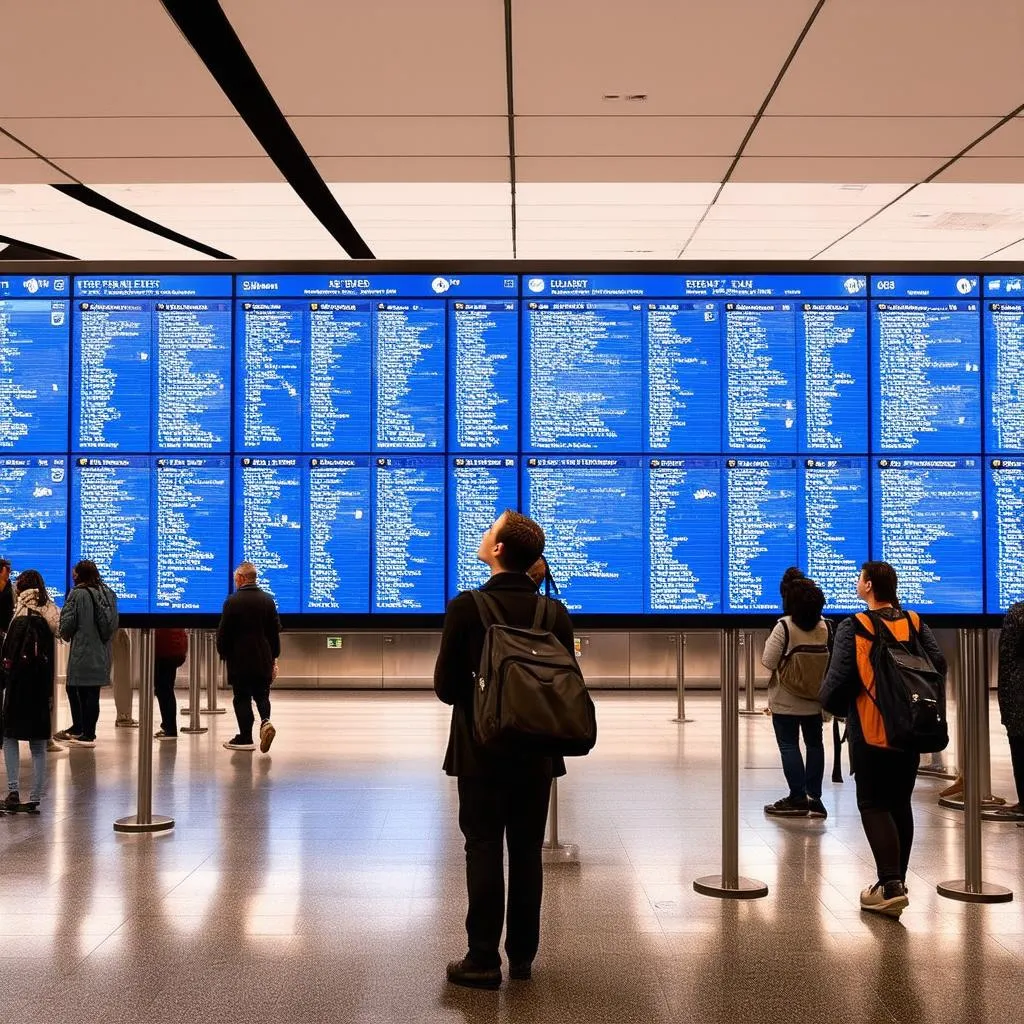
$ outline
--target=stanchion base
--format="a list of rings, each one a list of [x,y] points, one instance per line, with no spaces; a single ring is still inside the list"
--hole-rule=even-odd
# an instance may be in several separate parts
[[[980,891],[974,891],[969,888],[966,880],[952,880],[937,884],[936,891],[941,896],[963,902],[974,903],[1000,903],[1012,901],[1013,896],[1012,890],[992,883],[982,882]]]
[[[115,820],[113,825],[114,831],[122,833],[137,834],[168,831],[174,827],[175,823],[173,818],[160,815],[152,815],[151,823],[143,824],[138,823],[136,814]]]
[[[990,797],[983,798],[980,802],[980,807],[982,811],[992,811],[1004,807],[1006,802],[1004,798]],[[959,811],[964,811],[964,802],[962,798],[950,797],[941,797],[938,801],[939,806]]]
[[[707,896],[725,899],[754,899],[767,896],[769,890],[767,885],[761,881],[738,876],[736,887],[726,886],[722,875],[711,875],[699,878],[693,882],[694,890],[698,893]]]
[[[180,732],[188,734],[203,734],[209,731],[207,727],[199,726],[194,728],[185,726],[179,729]]]
[[[210,709],[206,708],[200,709],[199,713],[202,715],[217,715],[226,714],[227,708],[217,708]]]
[[[952,772],[942,766],[923,766],[918,769],[917,774],[933,778],[937,778],[949,780],[954,780],[959,776],[954,772]]]
[[[671,722],[678,724],[692,723],[694,720],[690,718],[677,718],[672,718]]]
[[[752,710],[742,709],[737,713],[743,717],[764,716],[764,709],[756,709]]]
[[[579,863],[579,847],[575,844],[552,844],[545,842],[542,846],[542,861],[546,864],[558,865]]]
[[[1016,822],[1024,822],[1024,812],[1012,810],[1007,807],[995,807],[983,809],[980,815],[982,819],[987,821]]]

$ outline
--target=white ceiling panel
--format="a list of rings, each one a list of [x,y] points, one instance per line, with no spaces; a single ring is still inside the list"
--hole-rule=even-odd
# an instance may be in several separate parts
[[[567,206],[549,205],[517,205],[517,222],[521,231],[527,228],[542,227],[558,230],[573,224],[588,228],[613,230],[625,225],[677,227],[696,224],[706,209],[706,205],[694,206],[580,205]]]
[[[949,158],[959,152],[995,123],[996,118],[936,117],[808,117],[768,116],[760,120],[745,151],[745,156],[792,157],[920,157]]]
[[[667,182],[671,181],[702,183],[721,180],[731,161],[731,157],[582,157],[563,156],[559,157],[519,157],[516,162],[517,181],[526,182]]]
[[[520,211],[530,206],[557,207],[649,206],[654,207],[676,206],[706,206],[714,197],[719,185],[714,181],[692,182],[659,181],[642,183],[627,181],[586,181],[574,182],[554,181],[517,183],[517,206]]]
[[[970,151],[970,158],[985,157],[1024,157],[1024,117],[1019,116],[1010,120]]]
[[[97,190],[116,202],[170,228],[242,259],[306,258],[346,259],[343,250],[298,199],[289,185],[276,183],[236,183],[172,184],[126,184],[97,186]]]
[[[445,183],[416,181],[398,182],[373,182],[330,183],[329,187],[336,197],[347,209],[353,206],[373,207],[378,209],[426,206],[441,206],[508,207],[511,197],[510,184],[487,182]]]
[[[158,2],[134,0],[103,0],[102,5],[74,0],[49,0],[45,2],[5,3],[2,24],[3,39],[0,63],[0,123],[11,117],[162,116],[233,115],[234,111],[216,83]]]
[[[336,156],[427,156],[440,157],[489,156],[508,157],[508,119],[504,117],[428,117],[293,117],[288,120],[308,153],[314,158]]]
[[[7,184],[28,184],[67,183],[73,180],[56,171],[42,159],[33,158],[14,158],[0,159],[0,183]]]
[[[887,261],[919,261],[954,260],[974,261],[983,257],[987,252],[975,244],[953,246],[924,242],[899,242],[882,240],[855,243],[851,241],[838,243],[822,254],[822,259],[833,260]]]
[[[28,243],[63,252],[82,259],[202,259],[203,255],[192,249],[169,241],[90,208],[45,185],[21,185],[9,188],[0,188],[0,232],[23,240]]]
[[[264,151],[240,117],[90,117],[8,118],[0,121],[0,125],[40,153],[56,161],[65,158],[176,157],[230,157],[265,156]]]
[[[804,207],[865,207],[876,210],[902,193],[910,184],[866,183],[851,180],[845,183],[809,182],[729,182],[723,189],[711,213],[715,213],[732,206],[764,210],[768,216],[775,216],[773,211]]]
[[[430,3],[411,3],[406,0],[376,0],[368,4],[326,3],[321,0],[289,0],[284,14],[280,0],[222,0],[222,7],[285,115],[377,115],[506,114],[504,11],[501,3],[474,0],[436,0]]]
[[[617,96],[645,94],[644,112],[655,114],[754,115],[778,71],[814,6],[814,0],[720,0],[716,3],[670,3],[665,0],[635,0],[626,6],[615,0],[516,0],[512,7],[516,114],[583,115],[617,113],[624,101],[602,99],[609,93]]]
[[[508,157],[411,156],[403,157],[370,156],[366,157],[318,157],[313,162],[324,180],[330,182],[363,182],[372,181],[401,183],[411,181],[446,183],[459,182],[509,182],[510,169]]]
[[[1017,260],[1024,261],[1024,236],[1019,241],[1012,245],[999,251],[990,250],[991,255],[986,254],[986,258],[990,258],[996,261],[1013,261]]]
[[[645,116],[639,114],[632,116],[552,117],[516,117],[516,150],[520,157],[543,156],[730,156],[735,153],[750,123],[750,117],[679,117]]]
[[[912,157],[742,157],[731,180],[738,182],[778,182],[782,183],[801,182],[870,182],[874,183],[889,182],[920,181],[939,167],[942,161],[936,158]]]
[[[1003,116],[1020,102],[1024,93],[1024,61],[1020,60],[1024,31],[1024,5],[1018,0],[988,0],[976,7],[957,0],[830,0],[824,7],[782,81],[768,109],[768,114],[865,115],[892,115]]]

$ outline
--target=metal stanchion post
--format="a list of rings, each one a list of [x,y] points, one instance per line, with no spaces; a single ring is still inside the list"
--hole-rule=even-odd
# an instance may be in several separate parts
[[[986,724],[981,713],[981,703],[988,700],[988,678],[980,670],[986,659],[979,648],[983,638],[980,630],[960,630],[958,639],[961,655],[961,699],[965,705],[964,762],[962,766],[964,781],[964,822],[965,878],[939,883],[936,888],[939,895],[965,902],[978,903],[1009,902],[1013,897],[1012,891],[1000,885],[984,882],[982,876],[981,787],[980,756],[982,752],[981,728]]]
[[[579,864],[579,853],[577,844],[564,844],[560,842],[558,834],[558,781],[555,777],[552,781],[549,805],[548,828],[548,837],[542,845],[542,855],[544,864]]]
[[[216,640],[215,633],[209,631],[202,634],[204,642],[204,665],[206,680],[206,707],[200,710],[202,714],[226,714],[226,708],[218,707],[218,697],[217,693],[219,673],[219,660],[216,648]]]
[[[685,669],[686,635],[679,632],[672,637],[676,647],[677,702],[677,716],[672,721],[681,724],[694,721],[686,717],[685,696]]]
[[[754,634],[750,632],[742,632],[740,636],[740,646],[744,648],[745,707],[738,712],[744,716],[752,716],[762,714],[755,708],[755,669],[754,646]]]
[[[137,794],[137,814],[115,820],[113,827],[116,832],[131,833],[146,833],[164,831],[174,828],[174,818],[152,814],[152,763],[154,684],[154,641],[152,628],[140,630],[140,658],[141,666],[139,703],[140,707]]]
[[[189,723],[187,727],[183,727],[180,731],[190,734],[201,734],[208,731],[206,727],[200,724],[200,660],[197,649],[198,645],[199,631],[194,629],[189,631]]]
[[[751,899],[767,895],[769,889],[764,882],[739,876],[738,850],[739,810],[739,733],[737,712],[738,690],[738,638],[736,629],[725,630],[722,638],[721,661],[722,821],[722,874],[701,877],[693,882],[694,890],[704,895],[732,899]]]

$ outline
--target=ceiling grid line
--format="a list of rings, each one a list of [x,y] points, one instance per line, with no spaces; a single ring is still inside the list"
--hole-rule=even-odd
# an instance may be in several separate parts
[[[511,236],[512,258],[517,257],[517,176],[516,161],[517,155],[515,117],[513,46],[513,23],[512,0],[504,0],[505,59],[509,157],[510,199]]]
[[[780,68],[772,84],[747,129],[731,162],[719,184],[715,193],[701,217],[695,225],[680,250],[676,258],[681,259],[729,182],[752,136],[799,50],[814,24],[827,0],[818,0]]]

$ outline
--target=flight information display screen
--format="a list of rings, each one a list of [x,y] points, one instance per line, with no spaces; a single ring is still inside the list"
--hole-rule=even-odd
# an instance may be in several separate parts
[[[858,568],[870,555],[896,564],[902,601],[927,613],[998,613],[1023,596],[1019,483],[1024,455],[1024,275],[984,273],[763,273],[693,271],[673,264],[637,273],[418,272],[416,265],[274,273],[228,273],[215,263],[208,270],[145,271],[0,273],[0,555],[20,569],[37,566],[61,593],[76,559],[94,558],[128,614],[216,614],[230,589],[232,565],[250,559],[285,615],[439,616],[454,593],[482,584],[490,570],[476,558],[482,536],[505,507],[532,514],[547,531],[549,562],[569,609],[586,615],[777,615],[781,573],[794,564],[820,582],[831,612],[855,611]]]
[[[977,593],[982,583],[982,475],[980,458],[885,458],[876,460],[874,468],[873,531],[873,556],[890,563],[898,573],[900,602],[909,607],[946,613],[978,611]]]

